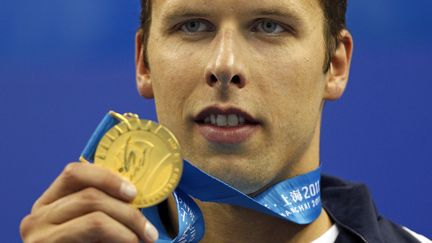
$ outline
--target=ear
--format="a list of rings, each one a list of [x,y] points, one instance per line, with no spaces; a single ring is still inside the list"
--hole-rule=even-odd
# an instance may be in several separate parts
[[[150,75],[150,69],[146,66],[145,59],[145,54],[144,56],[145,48],[142,42],[142,30],[138,30],[136,34],[135,39],[135,53],[136,73],[136,77],[137,89],[140,95],[146,98],[154,98],[154,97]]]
[[[332,56],[325,89],[324,99],[329,100],[336,100],[340,98],[343,94],[345,90],[348,80],[353,48],[353,39],[351,35],[348,30],[345,29],[340,32],[340,39],[339,43]]]

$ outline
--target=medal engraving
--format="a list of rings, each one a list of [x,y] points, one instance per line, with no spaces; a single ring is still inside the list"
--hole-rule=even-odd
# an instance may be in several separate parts
[[[121,122],[108,131],[100,141],[96,150],[94,163],[119,173],[133,183],[137,189],[137,196],[131,204],[140,208],[152,206],[161,202],[174,190],[179,183],[183,167],[183,161],[180,152],[180,147],[177,140],[171,132],[166,128],[154,122],[140,119],[135,115],[128,114],[124,117],[116,113],[116,116],[121,116]]]

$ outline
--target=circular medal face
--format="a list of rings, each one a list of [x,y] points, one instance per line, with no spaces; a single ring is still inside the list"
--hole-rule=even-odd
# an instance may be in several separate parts
[[[172,133],[166,128],[154,122],[133,117],[123,117],[128,120],[121,122],[109,130],[100,141],[96,150],[94,159],[94,163],[117,172],[130,181],[137,187],[137,195],[131,204],[140,208],[149,207],[159,203],[168,197],[168,196],[176,187],[179,183],[183,167],[183,161],[181,156],[179,143]]]

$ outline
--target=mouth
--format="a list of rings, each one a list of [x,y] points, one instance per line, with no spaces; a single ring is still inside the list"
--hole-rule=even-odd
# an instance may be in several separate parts
[[[261,124],[259,120],[256,119],[251,115],[240,109],[231,107],[227,108],[222,108],[215,106],[214,106],[203,109],[194,119],[195,124],[196,123],[198,130],[205,139],[212,143],[229,144],[238,144],[247,141],[259,128]]]

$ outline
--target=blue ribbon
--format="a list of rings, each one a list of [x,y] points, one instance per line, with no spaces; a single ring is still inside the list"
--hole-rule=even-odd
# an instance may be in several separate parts
[[[173,193],[177,208],[178,222],[178,235],[174,238],[170,237],[163,224],[160,217],[157,205],[152,207],[142,209],[143,214],[155,225],[159,232],[159,240],[156,242],[197,242],[203,238],[205,230],[203,216],[197,204],[193,201],[192,197],[202,201],[224,203],[243,207],[299,224],[308,224],[312,222],[320,215],[322,207],[320,197],[320,168],[303,175],[288,179],[274,185],[265,191],[253,198],[241,192],[220,180],[202,171],[185,160],[182,178],[177,188]],[[82,157],[89,161],[93,161],[94,154],[98,143],[106,132],[119,122],[108,113],[101,122],[93,134],[82,153]]]

